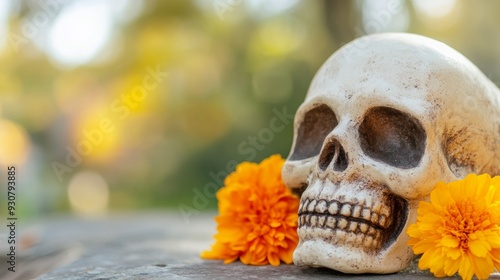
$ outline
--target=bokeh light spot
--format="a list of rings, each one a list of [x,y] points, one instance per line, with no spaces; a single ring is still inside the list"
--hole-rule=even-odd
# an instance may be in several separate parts
[[[13,122],[5,120],[0,119],[0,165],[7,165],[18,164],[20,165],[24,163],[28,155],[29,151],[29,140],[27,132],[19,125]]]
[[[444,17],[451,13],[458,2],[455,0],[441,0],[437,1],[433,0],[413,0],[413,4],[416,11],[423,14],[428,17],[435,18],[439,18]]]
[[[88,1],[76,1],[67,6],[55,20],[49,34],[49,41],[48,52],[51,57],[61,64],[71,66],[86,63],[96,56],[99,51],[103,48],[109,39],[112,27],[112,18],[109,10],[104,1],[99,1],[92,0]]]
[[[390,1],[380,0],[373,0],[371,1],[358,1],[358,3],[362,8],[362,12],[363,28],[366,33],[369,34],[384,32],[404,32],[408,30],[410,22],[410,14],[404,0],[394,0]]]
[[[284,12],[289,9],[293,8],[300,1],[296,0],[249,0],[244,2],[248,7],[248,9],[253,16],[260,17],[266,17],[275,16]]]
[[[3,47],[5,44],[7,35],[8,19],[10,7],[10,2],[8,1],[0,1],[0,47]]]
[[[438,31],[443,31],[448,30],[455,26],[459,21],[460,16],[461,12],[461,8],[462,4],[455,0],[443,0],[439,1],[425,0],[414,0],[412,1],[416,16],[420,19],[422,25],[431,30]]]
[[[103,177],[97,173],[89,171],[85,171],[76,174],[71,180],[68,187],[68,196],[72,210],[78,214],[89,216],[105,213],[108,207],[109,197],[109,188],[107,183]]]
[[[251,48],[258,53],[268,56],[274,56],[276,57],[285,56],[289,54],[299,46],[304,41],[304,32],[299,23],[292,20],[279,20],[266,24],[258,31],[257,35],[251,43],[252,44]]]

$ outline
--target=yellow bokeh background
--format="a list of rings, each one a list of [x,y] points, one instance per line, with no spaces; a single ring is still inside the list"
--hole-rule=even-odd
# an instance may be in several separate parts
[[[500,16],[500,1],[484,1],[479,5],[466,0],[316,1],[249,0],[245,1],[213,0],[136,1],[132,0],[108,1],[89,0],[51,1],[0,1],[0,173],[12,164],[18,168],[18,198],[25,207],[20,209],[21,215],[34,217],[48,213],[67,212],[89,216],[127,209],[192,207],[196,212],[216,207],[215,197],[207,195],[208,186],[221,186],[223,176],[235,168],[233,163],[251,159],[257,161],[277,152],[286,158],[292,142],[292,122],[282,123],[284,130],[273,132],[271,140],[259,141],[259,134],[279,112],[294,113],[304,98],[313,75],[327,58],[341,46],[362,35],[377,32],[412,32],[435,38],[448,44],[468,57],[497,85],[500,80]],[[5,182],[0,182],[0,192],[5,192]],[[0,208],[7,202],[0,198]]]

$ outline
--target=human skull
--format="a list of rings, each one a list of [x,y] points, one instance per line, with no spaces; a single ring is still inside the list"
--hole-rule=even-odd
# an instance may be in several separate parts
[[[406,232],[408,225],[415,222],[418,202],[429,198],[429,194],[437,182],[457,180],[471,173],[500,174],[500,124],[499,89],[465,57],[444,44],[425,37],[409,34],[388,33],[362,37],[341,48],[328,59],[314,77],[304,102],[299,108],[295,117],[294,139],[291,152],[283,168],[283,178],[287,186],[301,196],[298,228],[299,242],[293,257],[296,265],[322,266],[346,273],[392,273],[405,269],[413,257]]]

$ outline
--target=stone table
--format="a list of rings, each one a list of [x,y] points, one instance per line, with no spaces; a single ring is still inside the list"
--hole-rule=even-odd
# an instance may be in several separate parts
[[[191,216],[189,221],[185,221],[178,212],[156,212],[111,214],[105,217],[91,219],[65,216],[48,218],[25,223],[19,222],[18,242],[23,248],[17,252],[18,260],[16,273],[7,271],[5,259],[6,250],[4,242],[0,243],[1,263],[0,279],[7,280],[35,278],[41,280],[66,279],[201,279],[376,279],[430,279],[434,278],[427,272],[418,271],[414,262],[410,268],[401,273],[389,275],[348,275],[321,268],[308,268],[291,265],[269,266],[249,266],[236,262],[224,265],[221,261],[211,261],[199,259],[199,252],[209,248],[213,241],[212,237],[215,232],[214,213],[207,213]]]

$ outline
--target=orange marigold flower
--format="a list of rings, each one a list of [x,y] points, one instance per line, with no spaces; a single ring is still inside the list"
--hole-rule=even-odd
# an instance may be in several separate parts
[[[292,256],[298,242],[297,228],[299,199],[287,188],[282,180],[281,171],[284,161],[280,155],[274,155],[264,160],[260,164],[245,162],[239,164],[234,172],[227,176],[224,182],[225,186],[217,192],[219,215],[215,219],[217,223],[217,233],[214,237],[216,241],[210,251],[206,251],[201,254],[201,258],[224,260],[224,263],[229,263],[239,259],[243,264],[262,265],[270,264],[276,266],[280,264],[280,260],[288,264],[292,263]]]
[[[475,275],[480,279],[486,279],[495,269],[500,270],[500,177],[491,178],[488,174],[478,175],[470,174],[464,179],[447,184],[443,182],[438,183],[430,196],[430,202],[420,202],[418,207],[417,222],[409,227],[407,232],[410,237],[409,243],[415,254],[422,254],[419,263],[419,269],[429,269],[437,277],[451,276],[458,272],[463,279],[470,279]]]

